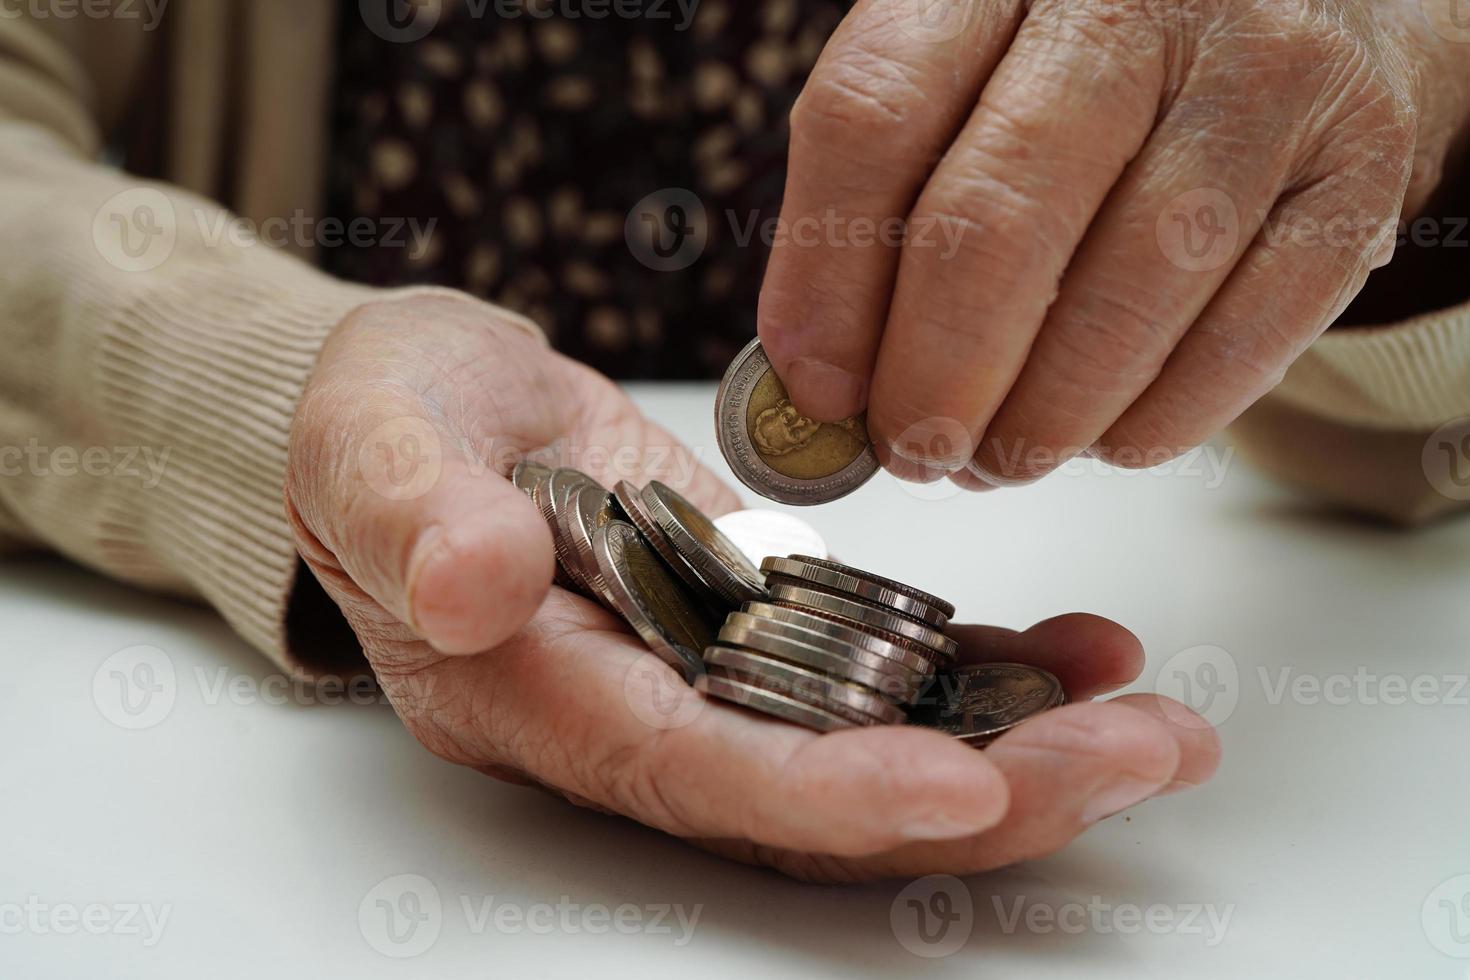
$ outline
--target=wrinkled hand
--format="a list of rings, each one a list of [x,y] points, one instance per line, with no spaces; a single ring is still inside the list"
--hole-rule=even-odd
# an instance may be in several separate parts
[[[502,311],[470,300],[420,298],[371,304],[351,315],[330,337],[293,427],[287,495],[302,554],[360,637],[373,668],[405,724],[434,754],[503,778],[541,784],[581,804],[611,810],[728,855],[810,878],[838,879],[988,868],[1054,850],[1099,818],[1161,792],[1202,782],[1217,764],[1213,732],[1183,708],[1146,695],[1071,705],[1019,727],[983,754],[934,731],[887,727],[818,735],[704,698],[654,658],[619,621],[589,601],[552,586],[552,537],[536,509],[503,475],[520,455],[549,449],[601,480],[668,481],[713,514],[737,506],[736,498],[658,427],[644,420],[613,383],[554,353]],[[1076,615],[1044,623],[1025,633],[975,627],[957,629],[967,659],[1032,662],[1055,671],[1077,703],[1131,680],[1141,667],[1140,647],[1121,627]]]
[[[882,460],[900,476],[934,480],[946,474],[974,489],[1032,481],[1086,451],[1124,466],[1155,465],[1210,438],[1271,387],[1391,255],[1399,217],[1418,210],[1439,181],[1448,150],[1467,121],[1468,31],[1455,32],[1448,0],[860,0],[827,46],[792,115],[788,191],[761,301],[760,334],[796,405],[815,419],[835,421],[865,408]]]

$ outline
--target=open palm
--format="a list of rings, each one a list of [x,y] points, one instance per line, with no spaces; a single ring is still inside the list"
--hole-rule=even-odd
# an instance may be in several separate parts
[[[545,786],[575,802],[628,816],[731,857],[767,864],[798,877],[831,880],[981,870],[1054,851],[1094,821],[1154,795],[1201,782],[1213,772],[1219,753],[1212,731],[1183,707],[1141,694],[1093,704],[1088,699],[1133,680],[1142,665],[1141,649],[1127,630],[1091,616],[1067,616],[1018,633],[993,627],[955,627],[962,660],[1021,661],[1046,667],[1062,678],[1072,704],[1033,719],[982,753],[932,730],[880,726],[819,735],[703,697],[659,662],[623,624],[595,604],[552,585],[555,560],[550,532],[536,509],[504,476],[526,454],[576,466],[602,482],[662,480],[714,515],[739,505],[736,497],[606,379],[552,352],[508,313],[467,299],[433,296],[370,304],[343,321],[329,341],[293,426],[287,502],[306,562],[347,617],[401,719],[421,742],[439,756],[502,778]]]

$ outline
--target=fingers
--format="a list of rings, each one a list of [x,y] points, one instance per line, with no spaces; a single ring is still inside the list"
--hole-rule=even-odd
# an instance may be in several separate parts
[[[821,421],[838,421],[862,412],[898,262],[903,222],[932,168],[972,109],[982,85],[1005,50],[1021,14],[1020,0],[953,7],[962,20],[953,31],[930,37],[905,22],[906,10],[885,0],[864,0],[847,16],[826,47],[792,114],[787,186],[781,214],[782,235],[774,244],[760,300],[759,327],[765,350],[799,410]]]
[[[338,582],[339,600],[358,590],[406,624],[440,653],[465,654],[492,648],[521,627],[540,604],[551,582],[553,557],[549,531],[529,500],[496,472],[473,471],[452,437],[438,428],[416,397],[354,382],[318,385],[302,404],[293,429],[287,495],[304,555],[321,578]]]
[[[1126,448],[1147,447],[1154,451],[1147,461],[1157,462],[1160,452],[1181,453],[1207,440],[1279,383],[1287,368],[1337,318],[1365,284],[1385,240],[1384,232],[1393,233],[1395,205],[1378,194],[1346,193],[1340,180],[1323,182],[1279,202],[1254,245],[1170,357],[1158,378],[1098,437],[1098,456],[1132,466],[1143,465],[1145,457]]]
[[[1162,723],[1181,745],[1180,763],[1171,782],[1160,792],[1171,793],[1196,787],[1208,781],[1218,769],[1223,754],[1217,732],[1197,715],[1177,702],[1152,694],[1130,694],[1109,700],[1107,704],[1124,706],[1141,711]]]
[[[1067,3],[1047,1],[1035,5],[982,94],[978,107],[928,182],[910,217],[914,224],[958,223],[957,252],[905,247],[874,376],[868,421],[884,463],[906,476],[904,461],[942,475],[966,464],[980,434],[1016,378],[1068,262],[1112,186],[1150,133],[1164,87],[1164,58],[1156,53],[1161,43],[1154,22],[1145,17],[1098,18]],[[955,447],[947,457],[924,447],[942,442]]]
[[[959,659],[961,663],[1014,662],[1029,664],[1050,671],[1061,681],[1071,702],[1086,700],[1117,689],[1135,680],[1141,672],[1145,654],[1137,638],[1122,626],[1100,617],[1083,614],[1073,614],[1044,621],[1021,633],[988,626],[952,626],[948,631],[960,644]]]
[[[972,467],[979,477],[998,486],[1035,481],[1093,444],[1160,374],[1171,352],[1228,277],[1289,174],[1290,158],[1276,142],[1250,136],[1264,124],[1243,112],[1201,128],[1196,104],[1205,94],[1187,87],[1102,209],[1072,263],[1019,377],[980,440]]]
[[[999,822],[1008,799],[1003,779],[985,755],[934,731],[889,727],[843,731],[823,736],[703,697],[601,614],[561,604],[555,593],[530,629],[490,657],[444,661],[430,677],[421,671],[409,682],[471,699],[448,708],[458,717],[474,719],[474,729],[461,729],[455,761],[506,766],[528,773],[538,781],[679,836],[698,838],[746,838],[762,846],[858,855],[888,850],[905,842],[971,835]],[[412,692],[403,699],[414,704],[440,699]]]

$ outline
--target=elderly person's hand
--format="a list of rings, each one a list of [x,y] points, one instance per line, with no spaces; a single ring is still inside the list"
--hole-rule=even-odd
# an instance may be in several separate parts
[[[835,421],[865,409],[881,458],[898,474],[931,479],[947,474],[971,488],[1028,482],[1082,451],[1128,466],[1155,464],[1204,441],[1265,393],[1391,255],[1398,219],[1424,204],[1465,124],[1470,45],[1451,17],[1456,0],[860,0],[827,47],[792,114],[791,177],[761,303],[760,334],[797,407],[818,420]],[[891,224],[906,217],[907,241],[895,241]]]
[[[551,586],[554,561],[551,535],[533,504],[503,476],[518,457],[551,449],[601,480],[666,480],[713,514],[734,506],[737,499],[603,377],[552,352],[508,316],[485,304],[448,297],[368,304],[341,323],[328,342],[293,425],[286,499],[303,556],[356,631],[374,670],[405,724],[433,753],[502,778],[537,783],[582,804],[612,810],[731,856],[774,866],[797,876],[828,879],[978,870],[1053,851],[1098,819],[1156,794],[1202,782],[1214,770],[1219,750],[1210,728],[1182,707],[1146,694],[1086,702],[1135,678],[1143,659],[1136,640],[1119,626],[1091,617],[1067,616],[1019,633],[976,626],[954,630],[969,660],[1028,661],[1054,670],[1075,702],[1023,724],[983,753],[930,729],[881,727],[818,735],[702,696],[644,649],[622,623],[588,600]]]

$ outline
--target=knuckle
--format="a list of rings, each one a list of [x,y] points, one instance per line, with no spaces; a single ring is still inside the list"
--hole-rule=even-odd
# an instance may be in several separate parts
[[[1067,382],[1107,390],[1120,390],[1148,383],[1157,376],[1182,331],[1180,318],[1156,306],[1148,297],[1128,294],[1111,288],[1090,288],[1079,302],[1068,308],[1056,328],[1047,334],[1053,341],[1044,348],[1045,367]]]
[[[844,56],[814,73],[792,107],[790,121],[793,139],[818,145],[861,146],[869,150],[880,150],[882,145],[869,145],[875,137],[898,131],[909,122],[915,109],[922,105],[922,93],[895,62],[880,56],[856,53]]]
[[[977,172],[953,174],[924,192],[908,220],[910,227],[945,227],[961,229],[954,239],[955,258],[968,268],[983,269],[986,278],[1013,283],[1034,270],[1053,250],[1052,242],[1058,239],[1054,219],[1044,203]]]

